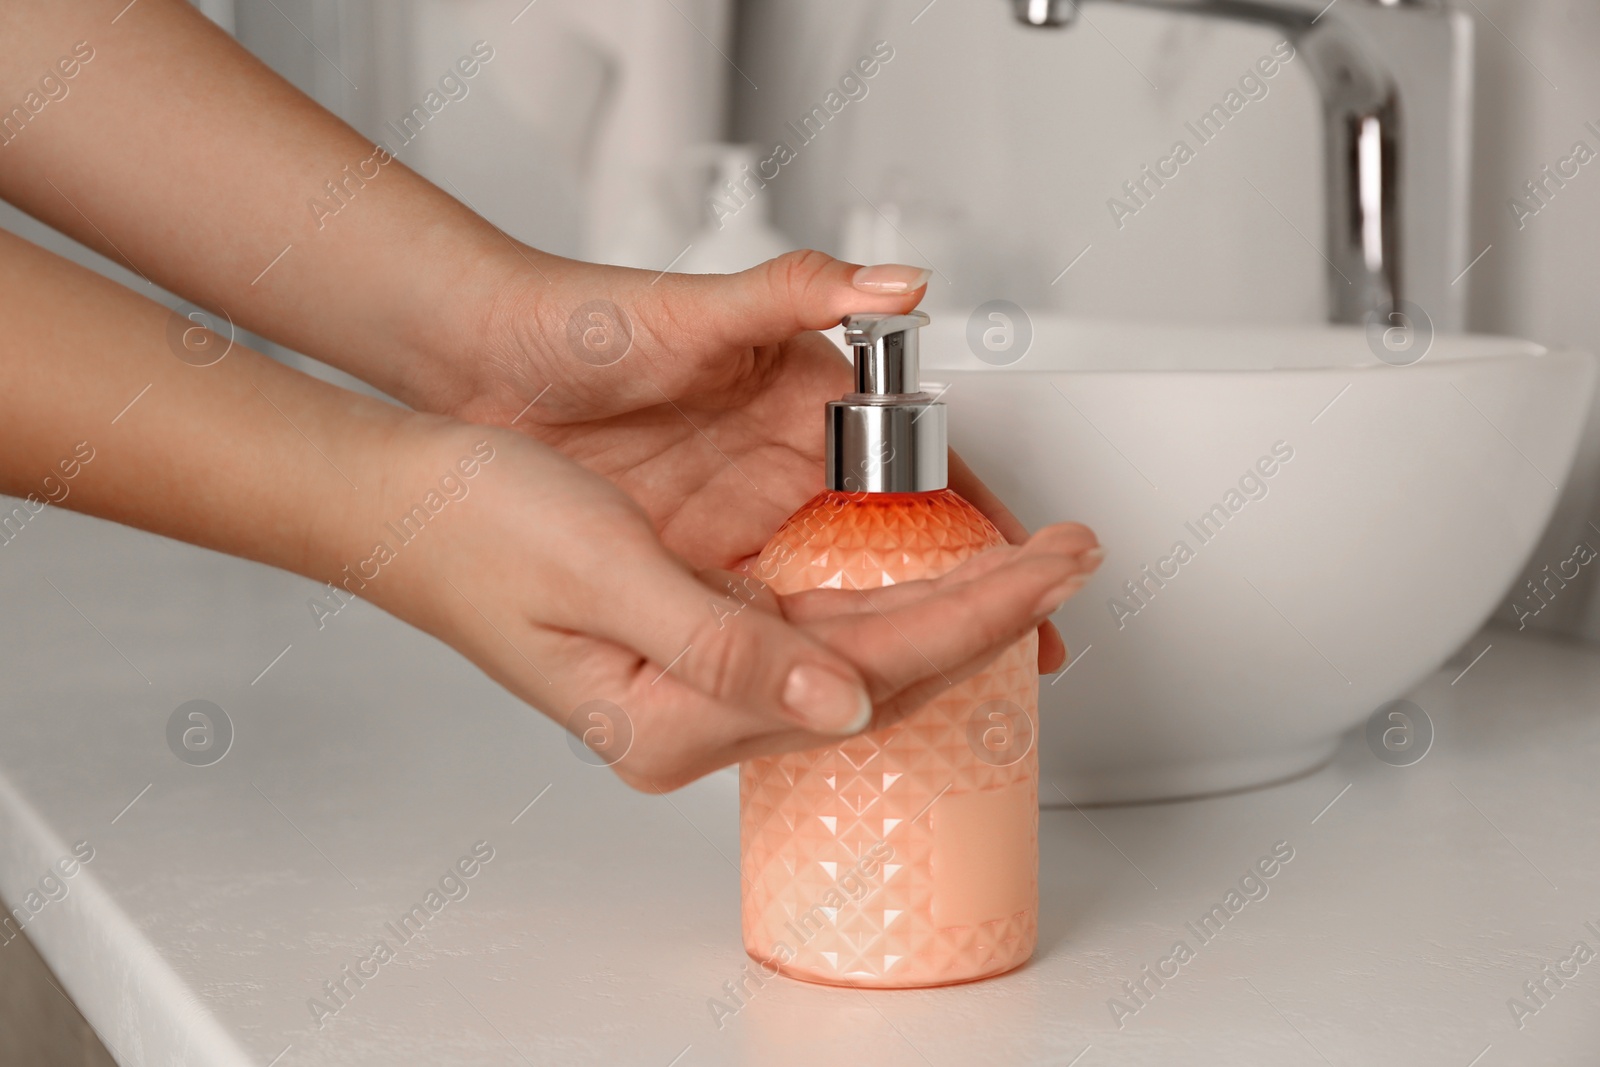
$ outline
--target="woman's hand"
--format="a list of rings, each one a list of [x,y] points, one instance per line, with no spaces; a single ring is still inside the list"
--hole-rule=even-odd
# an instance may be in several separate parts
[[[52,69],[66,41],[93,42],[71,84],[72,102],[7,145],[0,197],[237,325],[338,367],[419,409],[526,430],[615,481],[643,506],[670,548],[698,566],[732,566],[758,551],[771,532],[821,485],[822,404],[850,388],[844,363],[812,329],[831,327],[847,312],[902,311],[916,304],[924,278],[905,268],[855,268],[817,253],[801,253],[732,277],[664,275],[570,262],[519,245],[284,82],[186,3],[175,0],[84,0],[72,5],[16,0],[0,6],[0,70],[19,72],[9,83],[19,98],[28,71]],[[632,327],[632,351],[611,366],[594,366],[596,353],[583,347],[593,300],[619,307]],[[1015,542],[1025,531],[954,456],[951,483]],[[1041,630],[1041,664],[1049,670],[1063,659],[1059,638],[1048,624]],[[176,200],[174,182],[206,195]]]
[[[849,312],[906,310],[917,302],[923,278],[890,268],[855,268],[809,252],[730,277],[669,276],[572,263],[519,246],[395,160],[372,176],[373,146],[246,54],[190,5],[173,0],[89,0],[70,6],[36,0],[0,5],[0,57],[18,97],[28,76],[57,62],[63,42],[94,40],[65,105],[6,147],[0,197],[244,327],[338,366],[419,408],[527,432],[469,428],[335,390],[237,346],[220,362],[198,367],[172,348],[169,311],[0,231],[0,491],[26,494],[92,431],[98,459],[64,505],[345,586],[448,641],[510,689],[561,721],[587,700],[608,699],[628,711],[635,738],[621,775],[643,788],[668,788],[731,761],[862,729],[874,702],[880,719],[904,713],[931,692],[930,659],[952,681],[976,670],[1066,599],[1094,566],[1093,537],[1080,527],[1052,527],[1017,548],[994,550],[939,580],[865,593],[822,592],[759,600],[729,620],[694,569],[740,563],[821,484],[821,405],[850,388],[845,362],[814,332]],[[632,349],[610,366],[582,344],[589,301],[618,306],[632,327]],[[1017,541],[1022,530],[958,461],[951,483]],[[332,220],[307,206],[356,171],[366,175]],[[424,532],[376,553],[407,517]],[[1040,659],[1060,663],[1059,642],[1047,627]],[[464,481],[479,440],[494,454]],[[174,182],[206,193],[175,201]]]
[[[1098,562],[1093,535],[1078,525],[1049,527],[1022,545],[993,550],[936,579],[867,592],[823,590],[780,599],[764,589],[751,602],[730,597],[720,574],[697,573],[660,543],[648,515],[614,486],[516,433],[421,418],[389,447],[396,469],[383,473],[382,490],[360,512],[345,542],[387,541],[408,514],[421,532],[380,567],[360,594],[455,646],[513,693],[562,722],[590,701],[604,700],[622,709],[633,740],[613,769],[629,784],[648,791],[671,789],[739,759],[808,747],[893,721],[949,684],[974,673],[1039,623],[1086,580]]]
[[[758,554],[774,530],[821,487],[824,457],[823,406],[853,389],[850,365],[821,333],[850,312],[902,312],[916,306],[929,272],[898,265],[858,267],[815,252],[793,253],[732,277],[661,274],[561,260],[524,247],[507,265],[498,298],[474,344],[418,370],[408,403],[485,424],[514,427],[553,446],[620,487],[642,506],[667,547],[698,567],[738,567]],[[950,485],[986,514],[1014,544],[1027,539],[1022,525],[953,453]],[[1053,670],[1064,661],[1064,649],[1053,625],[1041,626],[1040,669]]]
[[[0,439],[0,492],[38,497],[42,476],[92,454],[93,463],[61,505],[298,572],[365,598],[451,644],[519,697],[564,724],[582,704],[603,699],[625,709],[634,743],[617,771],[640,788],[668,789],[732,761],[853,733],[906,712],[944,685],[979,668],[1059,605],[1094,567],[1094,538],[1078,527],[1050,528],[1022,547],[992,551],[936,582],[910,583],[870,594],[826,592],[781,599],[764,595],[740,608],[660,542],[642,508],[617,487],[526,435],[408,411],[319,382],[238,345],[204,367],[181,360],[170,347],[172,313],[76,265],[0,231]]]

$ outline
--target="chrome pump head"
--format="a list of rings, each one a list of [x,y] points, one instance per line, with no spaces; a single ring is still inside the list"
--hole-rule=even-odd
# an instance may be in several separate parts
[[[935,491],[948,486],[946,407],[919,389],[918,330],[930,321],[926,313],[914,311],[904,315],[860,314],[844,317],[844,338],[853,350],[857,391],[827,405],[827,488],[838,491],[880,493]]]

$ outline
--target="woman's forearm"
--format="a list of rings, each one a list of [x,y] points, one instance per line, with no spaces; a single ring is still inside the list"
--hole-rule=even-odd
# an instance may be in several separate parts
[[[471,348],[503,277],[533,270],[526,258],[539,255],[513,246],[478,217],[366,140],[273,73],[182,0],[84,0],[70,4],[16,0],[0,7],[0,197],[176,293],[221,312],[244,327],[342,368],[397,396],[450,402],[441,351]]]
[[[357,594],[454,646],[514,693],[560,721],[597,699],[627,710],[634,740],[616,771],[641,789],[665,790],[752,754],[789,751],[866,728],[876,713],[899,718],[944,686],[975,672],[1038,625],[1094,569],[1093,536],[1081,528],[1056,526],[930,582],[903,582],[863,607],[859,592],[819,590],[802,601],[769,597],[729,622],[709,608],[722,596],[661,543],[644,510],[613,485],[520,433],[421,414],[335,388],[210,335],[192,333],[189,321],[83,268],[0,231],[0,491],[24,498],[14,511],[0,509],[0,554],[28,550],[13,546],[47,501],[300,573],[332,584],[317,624]]]
[[[381,489],[384,448],[416,415],[327,385],[216,337],[201,345],[165,308],[0,230],[0,491],[22,499],[5,507],[6,541],[26,538],[26,525],[42,506],[56,504],[327,580],[363,546],[359,534],[369,502]],[[201,364],[226,351],[218,363]]]

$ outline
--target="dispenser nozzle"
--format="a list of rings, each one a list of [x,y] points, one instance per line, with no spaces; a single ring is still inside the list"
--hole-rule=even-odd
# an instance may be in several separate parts
[[[856,390],[862,394],[903,394],[920,392],[918,330],[932,321],[925,312],[913,311],[903,315],[863,314],[846,316],[843,322],[845,341],[852,346],[856,371]]]
[[[852,346],[857,391],[827,405],[827,488],[850,492],[922,492],[943,489],[948,485],[945,407],[920,391],[918,330],[931,321],[925,312],[913,311],[903,315],[859,314],[844,317],[844,340]]]

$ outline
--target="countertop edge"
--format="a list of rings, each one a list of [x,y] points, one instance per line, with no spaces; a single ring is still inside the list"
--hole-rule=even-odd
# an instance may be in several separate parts
[[[149,1063],[201,1063],[211,1067],[254,1067],[254,1061],[214,1014],[196,1002],[192,991],[101,884],[91,860],[66,881],[67,895],[42,907],[26,924],[17,923],[14,912],[4,916],[23,929],[41,957],[74,994],[69,998],[119,1064],[128,1067]],[[73,844],[60,839],[4,774],[0,773],[0,897],[10,909],[24,909],[23,901],[58,860],[73,855]],[[77,914],[50,915],[56,909]]]

